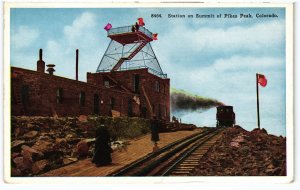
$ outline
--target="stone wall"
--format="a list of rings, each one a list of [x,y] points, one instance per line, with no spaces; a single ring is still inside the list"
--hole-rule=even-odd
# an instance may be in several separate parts
[[[140,98],[140,107],[147,107],[145,98],[142,92],[141,86],[144,86],[146,92],[152,107],[154,105],[154,114],[164,120],[170,121],[170,79],[164,79],[157,76],[149,73],[147,68],[143,68],[145,69],[140,69],[124,71],[97,73],[87,73],[87,82],[90,84],[104,86],[105,81],[108,81],[112,86],[117,85],[113,82],[116,82],[126,89],[135,93],[136,96]],[[134,76],[139,75],[139,92],[134,92]],[[155,87],[155,83],[158,83],[158,87],[156,91]],[[119,101],[120,96],[113,95]],[[113,79],[114,81],[110,80]]]
[[[145,134],[150,131],[148,120],[140,118],[134,118],[122,117],[116,118],[95,116],[65,117],[58,118],[48,117],[12,117],[11,122],[11,168],[12,176],[34,176],[72,163],[87,157],[92,157],[93,153],[96,128],[102,124],[108,129],[112,140],[118,140],[131,139]]]
[[[141,90],[141,86],[143,85],[151,105],[154,107],[154,113],[163,120],[170,121],[170,80],[161,78],[149,73],[147,69],[141,69],[126,71],[122,71],[106,73],[87,73],[87,82],[83,82],[70,79],[45,73],[28,70],[20,68],[12,67],[12,76],[11,80],[12,86],[11,90],[12,108],[12,115],[17,116],[25,115],[30,116],[72,116],[96,114],[106,116],[112,116],[112,110],[116,111],[122,116],[130,116],[150,118],[148,108],[148,114],[144,114],[142,110],[147,109],[146,99]],[[139,75],[139,92],[134,92],[133,75]],[[80,103],[83,92],[84,96],[83,104]],[[109,85],[105,86],[105,81],[109,81]],[[158,89],[156,89],[156,84],[158,84]]]
[[[17,115],[38,116],[52,116],[57,114],[59,116],[77,116],[82,114],[86,115],[93,114],[98,114],[106,116],[111,116],[111,105],[110,98],[115,96],[126,100],[124,104],[120,100],[118,104],[116,104],[114,109],[122,113],[123,116],[127,116],[128,110],[127,100],[133,96],[132,94],[121,90],[104,88],[98,85],[93,85],[83,82],[69,79],[45,73],[41,73],[24,69],[12,67],[12,97],[11,95],[12,103],[12,115],[19,116]],[[82,91],[84,94],[84,99],[83,104],[80,104],[80,98]],[[95,112],[95,100],[97,104],[98,113]],[[25,87],[29,90],[26,96],[26,91],[22,90]],[[61,95],[58,95],[58,89],[61,89]],[[96,101],[95,96],[99,96]],[[134,106],[139,106],[133,102]],[[28,98],[24,100],[24,96]]]

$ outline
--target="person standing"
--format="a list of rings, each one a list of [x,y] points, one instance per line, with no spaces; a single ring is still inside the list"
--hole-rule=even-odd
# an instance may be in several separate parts
[[[96,133],[96,137],[95,148],[93,157],[92,162],[96,164],[97,167],[111,164],[112,161],[111,156],[112,150],[110,144],[110,136],[107,129],[104,128],[104,126],[100,126],[102,127],[97,128]]]
[[[160,139],[159,138],[159,122],[156,117],[157,116],[152,116],[154,117],[150,120],[151,136],[151,140],[153,143],[154,144],[153,151],[157,151],[159,148],[157,144],[157,143]]]
[[[136,21],[135,26],[136,31],[139,31],[139,27],[140,27],[138,23]]]

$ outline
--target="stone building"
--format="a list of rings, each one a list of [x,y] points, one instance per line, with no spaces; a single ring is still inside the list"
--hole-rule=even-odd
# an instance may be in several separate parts
[[[133,70],[109,72],[105,73],[87,73],[87,82],[83,82],[53,75],[54,74],[24,69],[23,68],[11,67],[11,85],[12,115],[45,116],[51,116],[55,115],[62,116],[71,116],[96,114],[108,116],[133,116],[150,118],[150,109],[157,116],[162,119],[169,121],[170,115],[170,92],[169,79],[163,79],[148,72],[147,68]]]
[[[138,30],[131,30],[132,26],[114,28],[108,31],[108,36],[111,41],[97,69],[96,73],[87,73],[87,82],[78,81],[78,50],[76,50],[76,80],[55,76],[55,65],[47,64],[43,60],[42,51],[40,48],[39,57],[36,71],[24,69],[24,68],[11,67],[11,85],[12,115],[45,116],[71,116],[96,114],[106,116],[124,116],[149,118],[156,116],[161,119],[168,121],[170,120],[170,81],[162,71],[150,43],[153,40],[151,32],[141,26]],[[45,73],[46,66],[48,67]]]
[[[150,118],[151,114],[169,122],[170,116],[170,80],[166,78],[161,78],[148,72],[148,68],[144,68],[131,70],[97,73],[87,73],[87,82],[83,82],[54,75],[53,64],[47,69],[48,73],[44,72],[45,68],[45,64],[41,56],[37,63],[37,71],[14,67],[11,67],[11,114],[17,116],[23,115],[32,116],[65,116],[88,115],[95,114],[107,116],[132,116]]]

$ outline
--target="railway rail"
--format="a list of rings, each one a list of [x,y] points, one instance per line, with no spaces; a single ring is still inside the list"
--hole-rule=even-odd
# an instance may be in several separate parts
[[[110,174],[109,176],[172,176],[176,176],[189,175],[192,170],[198,165],[198,162],[201,158],[216,141],[220,136],[220,135],[223,130],[222,128],[208,128],[201,132],[177,141],[166,146],[157,151],[150,154],[115,172]]]

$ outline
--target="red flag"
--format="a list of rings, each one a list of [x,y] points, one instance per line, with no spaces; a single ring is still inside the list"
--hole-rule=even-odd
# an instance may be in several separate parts
[[[153,40],[157,40],[157,38],[158,34],[156,33],[157,34],[152,34],[152,38]]]
[[[264,75],[260,74],[257,74],[258,80],[257,78],[257,82],[262,86],[265,87],[267,84],[267,80]]]
[[[143,18],[138,18],[138,25],[140,26],[144,26],[145,24],[143,20]]]
[[[107,31],[109,31],[112,27],[113,26],[109,23],[103,28]]]

